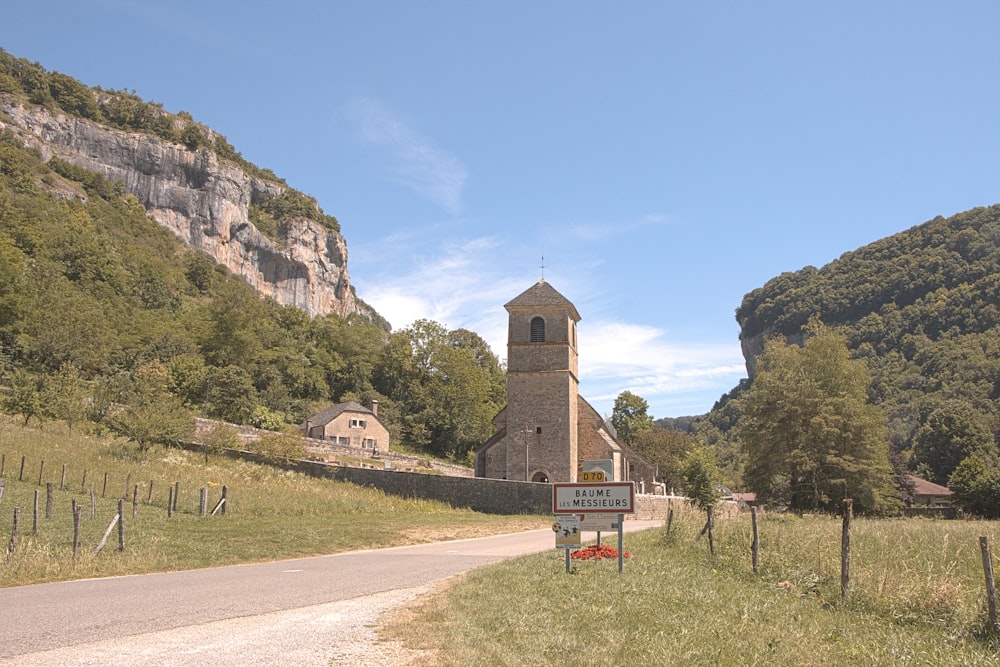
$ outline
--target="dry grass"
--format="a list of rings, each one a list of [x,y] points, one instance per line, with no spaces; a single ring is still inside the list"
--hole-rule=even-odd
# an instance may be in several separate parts
[[[442,503],[391,496],[378,491],[222,457],[211,457],[206,465],[203,454],[159,447],[138,458],[132,448],[100,437],[68,432],[58,423],[24,429],[8,418],[0,417],[0,454],[4,459],[4,494],[0,502],[0,586],[88,577],[183,569],[317,555],[366,548],[376,548],[549,526],[545,517],[504,517],[454,509]],[[117,498],[125,496],[126,551],[118,552],[117,531],[113,531],[103,551],[95,557],[94,549],[117,512]],[[208,488],[209,510],[218,502],[223,484],[229,489],[226,516],[200,516],[200,488]],[[14,507],[21,507],[20,538],[10,563],[2,561],[11,533]],[[79,549],[74,561],[72,503],[74,499],[83,507]],[[168,488],[180,483],[179,506],[171,518],[167,516]],[[44,518],[47,481],[55,484],[52,518]],[[41,496],[37,533],[32,531],[34,492]],[[138,484],[138,517],[132,518],[132,494]],[[91,485],[96,490],[97,518],[91,518]],[[21,456],[27,461],[23,481],[19,481]],[[67,466],[66,488],[61,488],[63,463]],[[43,484],[39,486],[39,470],[44,459]],[[152,501],[147,503],[152,482]]]
[[[438,665],[562,665],[648,664],[669,665],[996,665],[997,638],[984,631],[985,600],[978,546],[979,534],[996,535],[998,523],[854,520],[852,534],[852,581],[849,597],[840,599],[840,521],[836,518],[769,516],[761,517],[762,548],[760,574],[750,571],[750,518],[743,516],[716,524],[716,557],[710,557],[705,538],[697,537],[705,520],[696,514],[676,517],[671,535],[657,530],[625,537],[632,556],[619,576],[616,562],[577,563],[570,575],[564,572],[562,554],[556,551],[483,568],[453,582],[449,588],[411,608],[411,615],[386,631],[384,636],[408,641],[414,647],[437,652]]]

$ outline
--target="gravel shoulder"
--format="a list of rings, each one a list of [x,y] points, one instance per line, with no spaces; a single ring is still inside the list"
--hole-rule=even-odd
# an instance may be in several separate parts
[[[140,667],[151,666],[202,667],[207,664],[223,667],[289,665],[302,666],[350,665],[368,667],[401,667],[428,663],[428,656],[424,652],[405,649],[399,642],[378,640],[377,631],[379,617],[396,610],[433,590],[437,583],[418,587],[394,590],[337,602],[154,632],[22,655],[0,661],[1,665],[19,665],[39,667],[130,665]]]

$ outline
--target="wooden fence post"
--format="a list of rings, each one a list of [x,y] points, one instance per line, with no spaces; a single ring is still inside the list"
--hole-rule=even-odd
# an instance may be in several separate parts
[[[67,470],[67,465],[62,463],[62,472],[60,486],[60,491],[65,489]]]
[[[108,472],[104,472],[104,478],[101,497],[103,498],[106,497],[106,493],[108,478]]]
[[[167,512],[168,518],[172,517],[173,512],[174,500],[174,491],[173,486],[168,486],[168,495]]]
[[[714,545],[714,505],[710,504],[705,506],[707,521],[700,534],[703,535],[707,532],[710,551],[711,555],[715,556]]]
[[[41,460],[38,481],[38,486],[41,486],[43,482],[43,477],[45,462],[44,460]]]
[[[26,462],[26,456],[22,455],[21,460],[20,470],[19,474],[18,481],[23,481]]]
[[[77,559],[79,544],[79,539],[80,527],[82,508],[76,504],[75,498],[73,501],[73,524],[74,528],[73,545],[73,559]]]
[[[995,633],[998,629],[998,605],[997,594],[994,576],[991,551],[988,536],[980,536],[979,539],[987,593],[989,626],[991,631]]]
[[[0,477],[4,477],[5,473],[6,453],[2,453],[0,456]]]
[[[842,598],[846,597],[849,589],[850,581],[851,551],[851,546],[850,529],[853,511],[853,499],[844,499],[842,502],[842,511],[843,515],[842,532],[841,565],[841,589],[840,593]]]
[[[750,507],[752,526],[752,543],[751,547],[752,559],[752,569],[755,574],[758,573],[759,563],[759,554],[760,544],[758,524],[757,507]]]
[[[85,469],[84,468],[83,475],[81,485],[81,494],[87,493],[86,492],[87,470]]]
[[[132,475],[130,472],[127,476],[124,493],[122,497],[127,499],[132,489]]]
[[[221,510],[222,515],[226,513],[227,491],[227,486],[223,485],[220,499],[212,510],[211,515],[214,516]]]
[[[132,498],[132,518],[136,518],[137,514],[138,506],[138,495],[139,485],[135,483]]]
[[[199,515],[203,517],[207,515],[207,505],[208,491],[206,487],[201,487],[200,491],[199,504]]]
[[[33,519],[32,534],[37,533],[38,522],[39,506],[39,490],[35,488],[34,492],[33,509]]]
[[[179,481],[176,481],[174,487],[173,504],[172,508],[175,512],[177,508],[177,504],[179,500],[179,488],[180,484]]]
[[[94,556],[97,556],[103,548],[107,540],[115,526],[120,520],[120,516],[117,514],[109,525],[94,552]]]
[[[148,505],[152,504],[153,492],[153,481],[151,478],[149,485],[148,493],[147,498],[147,505]]]
[[[54,504],[54,485],[51,481],[46,484],[46,495],[45,518],[49,519],[51,518]]]
[[[125,533],[123,509],[124,509],[124,499],[118,499],[118,513],[119,517],[118,530],[119,545],[118,550],[123,552],[125,548]]]
[[[0,501],[2,501],[3,493],[4,495],[5,485],[5,479],[4,481],[1,477],[0,480]]]
[[[6,561],[9,563],[12,559],[17,546],[19,530],[20,516],[20,508],[15,506],[13,514],[13,526],[10,540],[8,545]]]
[[[91,519],[96,521],[97,515],[96,487],[96,484],[92,483],[90,488],[91,508]]]

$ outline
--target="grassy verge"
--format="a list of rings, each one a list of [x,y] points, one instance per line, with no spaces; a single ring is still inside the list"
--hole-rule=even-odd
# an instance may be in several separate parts
[[[263,561],[499,533],[549,526],[551,520],[544,517],[503,517],[452,508],[442,503],[398,498],[379,491],[215,456],[206,465],[203,454],[167,448],[154,449],[140,459],[131,447],[99,437],[68,431],[61,424],[24,428],[9,418],[0,416],[0,454],[3,458],[4,493],[0,501],[0,586]],[[118,530],[113,530],[103,551],[95,557],[94,550],[116,513],[119,497],[125,497],[125,551],[118,552]],[[218,502],[223,484],[229,489],[226,516],[200,516],[200,488],[207,488],[209,510]],[[12,560],[4,561],[12,531],[14,507],[20,507],[20,534]],[[78,553],[73,559],[73,500],[83,508]],[[180,489],[177,511],[168,517],[168,490],[177,483]],[[51,517],[45,517],[48,482],[54,486]],[[33,532],[35,491],[39,494],[39,519]],[[132,496],[138,484],[137,517],[132,517]],[[93,488],[97,517],[91,518]],[[26,460],[23,478],[19,481],[22,456]],[[68,472],[63,486],[63,464]]]
[[[455,581],[444,591],[418,604],[382,635],[434,653],[440,665],[596,665],[619,664],[694,665],[995,665],[998,642],[985,631],[985,593],[977,538],[985,533],[995,545],[998,523],[855,520],[852,532],[852,583],[847,599],[840,599],[840,521],[832,518],[768,516],[761,519],[762,557],[759,574],[751,573],[749,518],[743,517],[721,523],[716,530],[716,557],[709,556],[705,538],[697,538],[704,518],[696,515],[675,520],[671,534],[656,530],[625,537],[630,554],[623,576],[617,574],[617,561],[581,562],[566,575],[561,552],[551,552],[479,569]]]

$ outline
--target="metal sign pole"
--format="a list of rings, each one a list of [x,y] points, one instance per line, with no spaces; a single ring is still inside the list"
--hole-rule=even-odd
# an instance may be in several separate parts
[[[567,574],[570,572],[570,562],[571,558],[570,553],[570,549],[566,548],[565,550],[565,570]]]
[[[618,514],[618,570],[619,574],[623,574],[623,528],[624,514]]]

